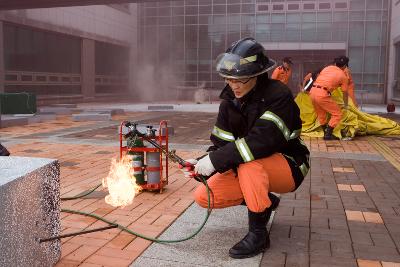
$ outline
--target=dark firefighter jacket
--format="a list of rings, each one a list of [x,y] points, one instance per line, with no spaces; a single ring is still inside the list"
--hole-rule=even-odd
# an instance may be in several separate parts
[[[240,100],[236,99],[229,85],[224,88],[220,96],[222,100],[219,109],[218,117],[210,138],[213,144],[210,150],[210,159],[216,170],[221,173],[231,169],[235,169],[239,164],[257,159],[264,158],[276,153],[280,153],[284,155],[288,162],[295,180],[296,188],[300,185],[309,169],[309,152],[306,146],[300,138],[302,123],[299,113],[299,109],[289,88],[281,82],[270,79],[266,74],[258,77],[256,86]]]

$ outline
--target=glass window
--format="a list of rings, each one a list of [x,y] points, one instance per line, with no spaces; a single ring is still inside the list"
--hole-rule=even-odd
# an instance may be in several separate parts
[[[283,11],[284,9],[284,5],[282,4],[273,4],[272,7],[273,10],[276,11]]]
[[[365,16],[365,12],[363,11],[353,11],[351,12],[350,13],[350,17],[349,17],[351,21],[363,21]]]
[[[333,21],[335,22],[339,22],[348,21],[348,12],[333,12]]]
[[[157,8],[145,8],[145,15],[148,16],[156,16],[157,14]]]
[[[211,17],[208,15],[199,15],[199,24],[205,24],[209,25],[207,24],[211,23]]]
[[[273,23],[275,24],[271,24],[271,40],[274,41],[284,41],[285,39],[285,24],[283,23]]]
[[[314,23],[303,23],[302,26],[302,41],[308,42],[311,41],[315,41],[316,39],[316,24]]]
[[[241,18],[242,24],[254,24],[254,19],[256,18],[252,15],[242,15]]]
[[[381,11],[367,11],[367,13],[365,19],[369,21],[381,21],[382,13]]]
[[[271,14],[271,23],[285,23],[285,14]]]
[[[185,4],[188,5],[198,5],[198,0],[185,0]]]
[[[269,23],[269,15],[265,14],[261,15],[258,14],[256,17],[256,22],[259,23]]]
[[[243,10],[240,12],[245,13],[255,13],[255,5],[253,4],[242,4],[241,9]]]
[[[210,5],[206,6],[199,6],[199,14],[211,14],[212,12],[212,6]]]
[[[185,16],[185,23],[188,24],[198,24],[198,16]]]
[[[213,8],[213,13],[216,14],[225,14],[226,12],[226,5],[214,5]]]
[[[227,43],[229,44],[234,42],[240,39],[242,37],[240,36],[241,32],[239,31],[235,32],[228,32],[227,37]]]
[[[256,27],[256,34],[257,38],[260,37],[265,39],[269,39],[270,27],[271,24],[257,24]]]
[[[288,4],[287,7],[288,10],[290,11],[299,10],[299,4]]]
[[[236,15],[228,15],[227,18],[228,24],[240,24],[240,16]]]
[[[379,75],[377,74],[373,74],[369,73],[369,74],[364,73],[364,83],[375,84],[379,83]]]
[[[183,25],[184,23],[184,16],[173,16],[172,19],[172,24],[177,25]]]
[[[334,41],[347,41],[347,32],[348,23],[346,22],[336,22],[335,21],[334,26],[332,29],[332,37]]]
[[[330,3],[319,3],[319,9],[321,10],[326,9],[330,9]]]
[[[269,9],[269,5],[265,4],[262,4],[257,6],[257,11],[262,12],[268,11]]]
[[[227,30],[228,34],[236,33],[240,33],[240,24],[230,24],[227,26]]]
[[[380,51],[379,47],[365,47],[364,69],[365,72],[371,73],[375,73],[379,72],[379,65]]]
[[[315,22],[316,20],[316,13],[312,12],[314,13],[303,13],[302,16],[302,21],[305,22]]]
[[[323,22],[325,23],[317,23],[317,39],[323,41],[329,41],[333,38],[331,36],[332,30],[332,25],[331,23],[327,23]]]
[[[158,8],[157,11],[158,16],[170,16],[171,14],[171,8],[167,7],[162,7],[164,8]]]
[[[350,57],[349,65],[352,71],[353,80],[354,78],[355,80],[355,76],[353,76],[357,73],[361,73],[362,72],[363,52],[363,48],[361,47],[349,47],[349,59]],[[362,80],[358,80],[359,83]]]
[[[379,46],[381,42],[382,39],[381,24],[380,22],[366,22],[366,30],[365,45],[368,46]]]
[[[336,2],[335,4],[335,8],[338,9],[346,9],[347,7],[347,3],[345,2]]]
[[[382,7],[382,0],[367,0],[366,3],[366,8],[369,10],[378,9],[379,11]]]
[[[185,9],[186,15],[197,15],[198,13],[198,6],[186,6]]]
[[[188,45],[190,47],[195,47],[197,46],[198,34],[198,26],[192,25],[188,26],[185,26],[185,39],[186,45]]]
[[[365,0],[351,0],[350,3],[350,10],[364,10],[365,8]],[[372,1],[376,1],[374,0],[369,0]]]
[[[227,6],[227,10],[228,14],[240,13],[240,4],[233,5],[231,4]]]
[[[184,1],[171,1],[171,6],[183,6],[184,5]]]
[[[300,24],[296,23],[287,23],[286,26],[286,41],[300,41],[301,39],[301,33]]]
[[[358,45],[362,46],[364,42],[364,23],[362,22],[352,22],[350,27],[349,42],[350,45]]]
[[[331,22],[332,20],[332,13],[330,12],[318,12],[317,15],[317,21],[320,22]]]
[[[314,10],[315,8],[315,4],[313,3],[304,3],[303,5],[303,9],[308,10]]]
[[[211,48],[207,49],[199,49],[199,58],[202,59],[210,59],[211,57]]]
[[[184,7],[176,7],[172,8],[172,14],[175,15],[184,15]]]
[[[171,23],[171,17],[169,16],[167,17],[159,17],[158,20],[158,24],[161,25],[170,25]]]
[[[289,13],[288,15],[287,13],[287,18],[286,18],[288,23],[301,23],[301,14],[299,13]]]
[[[21,27],[4,23],[4,62],[6,70],[27,71],[68,73],[75,73],[79,74],[81,69],[81,39],[60,34],[36,30],[26,27]]]
[[[222,25],[222,24],[226,24],[226,16],[217,15],[213,15],[215,16],[212,16],[213,23],[211,23],[215,26]]]

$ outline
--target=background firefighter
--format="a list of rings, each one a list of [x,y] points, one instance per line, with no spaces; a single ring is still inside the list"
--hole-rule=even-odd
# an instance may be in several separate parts
[[[266,226],[272,210],[269,192],[285,193],[293,191],[301,184],[309,168],[309,151],[300,138],[301,126],[299,111],[289,88],[280,82],[268,78],[267,72],[274,64],[265,54],[264,48],[252,38],[246,38],[233,43],[226,52],[218,57],[216,69],[227,83],[220,96],[222,100],[219,110],[218,117],[210,138],[213,143],[209,154],[199,160],[196,165],[194,172],[206,176],[216,173],[208,179],[208,184],[213,193],[213,208],[223,208],[242,204],[245,200],[248,208],[249,232],[244,238],[229,250],[229,255],[234,258],[242,258],[253,257],[271,246]],[[195,201],[202,207],[207,207],[207,195],[205,185],[200,185],[195,192]],[[196,163],[192,158],[189,162]]]
[[[342,117],[342,111],[338,104],[331,98],[331,94],[336,88],[341,87],[343,94],[344,108],[347,109],[348,105],[348,96],[347,92],[348,84],[348,80],[342,69],[335,65],[330,65],[322,69],[322,70],[317,77],[309,93],[320,124],[324,129],[324,140],[330,140],[339,139],[332,134],[333,130],[338,124]],[[328,123],[327,112],[331,116]]]
[[[335,65],[342,69],[344,72],[348,80],[348,90],[347,88],[348,97],[350,97],[353,103],[357,108],[358,106],[354,92],[354,83],[352,77],[351,72],[348,65],[349,63],[349,58],[345,56],[341,56],[339,57],[334,59]]]
[[[293,63],[292,64],[291,58],[287,57],[284,57],[282,61],[282,65],[278,66],[273,72],[271,76],[271,79],[279,80],[280,81],[286,85],[288,85],[292,72],[292,68],[291,67]]]

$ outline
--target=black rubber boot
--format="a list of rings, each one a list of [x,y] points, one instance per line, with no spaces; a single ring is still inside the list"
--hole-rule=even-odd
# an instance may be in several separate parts
[[[249,231],[245,237],[239,242],[232,247],[229,251],[229,256],[236,259],[249,258],[255,256],[269,248],[270,244],[269,235],[266,226],[269,218],[268,211],[273,211],[269,208],[262,212],[258,213],[248,210],[249,227]]]
[[[3,146],[0,144],[0,156],[9,156],[10,154],[8,150]]]
[[[270,209],[275,210],[278,206],[280,202],[280,198],[274,194],[270,193],[268,193],[268,197],[270,198],[271,204]],[[246,202],[245,201],[244,199],[243,202],[239,205],[247,206]]]
[[[323,139],[326,140],[339,140],[339,138],[338,138],[332,134],[334,128],[332,128],[332,127],[328,125],[325,130],[324,136]]]
[[[269,209],[274,210],[277,208],[280,202],[280,198],[274,194],[270,193],[268,193],[268,198],[269,196],[271,203],[271,207],[270,205]]]

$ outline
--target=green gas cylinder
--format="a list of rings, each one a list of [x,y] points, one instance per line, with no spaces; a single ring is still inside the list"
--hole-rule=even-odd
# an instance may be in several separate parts
[[[131,166],[133,170],[133,175],[136,180],[136,184],[141,185],[145,184],[144,173],[144,152],[130,151],[128,151],[128,155],[131,161]],[[127,146],[128,148],[132,148],[145,147],[142,139],[136,136],[132,136],[134,137],[129,137],[127,140]]]

